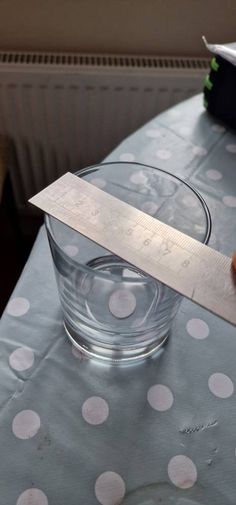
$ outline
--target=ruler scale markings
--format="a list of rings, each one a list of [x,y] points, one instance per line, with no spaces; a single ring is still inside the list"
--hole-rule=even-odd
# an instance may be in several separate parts
[[[70,173],[66,174],[29,200],[33,204],[123,259],[134,265],[145,273],[162,282],[173,289],[222,318],[236,325],[236,287],[235,278],[231,265],[231,259],[186,235],[105,192],[81,178]]]

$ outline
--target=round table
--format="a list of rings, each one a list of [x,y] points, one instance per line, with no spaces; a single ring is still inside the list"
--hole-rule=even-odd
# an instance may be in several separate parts
[[[114,505],[121,503],[128,505],[235,505],[236,487],[236,431],[235,427],[236,409],[236,369],[235,365],[236,335],[235,328],[189,301],[184,300],[176,318],[168,343],[157,358],[149,358],[144,363],[126,367],[115,367],[101,364],[86,358],[71,346],[65,335],[52,262],[44,227],[40,231],[28,261],[3,315],[1,323],[0,414],[1,457],[0,470],[1,503],[15,505]],[[124,141],[107,157],[105,161],[134,161],[159,167],[180,176],[193,184],[205,198],[211,213],[213,225],[210,246],[230,256],[236,247],[236,135],[208,115],[202,105],[202,96],[198,95],[159,115]],[[71,254],[79,254],[72,247]]]

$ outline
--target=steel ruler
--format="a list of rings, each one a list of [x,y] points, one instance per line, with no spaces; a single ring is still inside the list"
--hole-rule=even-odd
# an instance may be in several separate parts
[[[173,289],[194,302],[236,326],[236,276],[231,265],[231,259],[203,244],[105,192],[81,178],[69,173],[68,172],[28,201],[106,249],[135,266],[143,272]]]

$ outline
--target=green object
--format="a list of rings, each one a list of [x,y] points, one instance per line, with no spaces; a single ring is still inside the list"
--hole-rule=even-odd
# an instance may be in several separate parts
[[[215,56],[213,59],[212,57],[211,64],[211,69],[215,71],[218,71],[219,67],[219,63],[217,62]]]
[[[212,89],[213,85],[213,84],[210,79],[209,75],[208,74],[205,78],[204,84],[207,89],[210,90]]]
[[[232,128],[236,128],[236,101],[235,97],[236,81],[236,66],[235,66],[224,58],[217,55],[216,57],[212,58],[210,72],[205,78],[204,83],[204,99],[203,103],[208,112]]]

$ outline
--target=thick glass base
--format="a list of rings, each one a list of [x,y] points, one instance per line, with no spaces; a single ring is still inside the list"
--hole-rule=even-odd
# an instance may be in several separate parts
[[[167,333],[150,344],[143,345],[142,347],[125,347],[113,346],[111,345],[102,347],[93,343],[88,342],[87,340],[73,330],[67,322],[64,322],[66,333],[73,345],[83,353],[89,357],[104,361],[105,362],[113,364],[129,364],[140,361],[158,352],[167,341],[168,337],[168,333]]]

